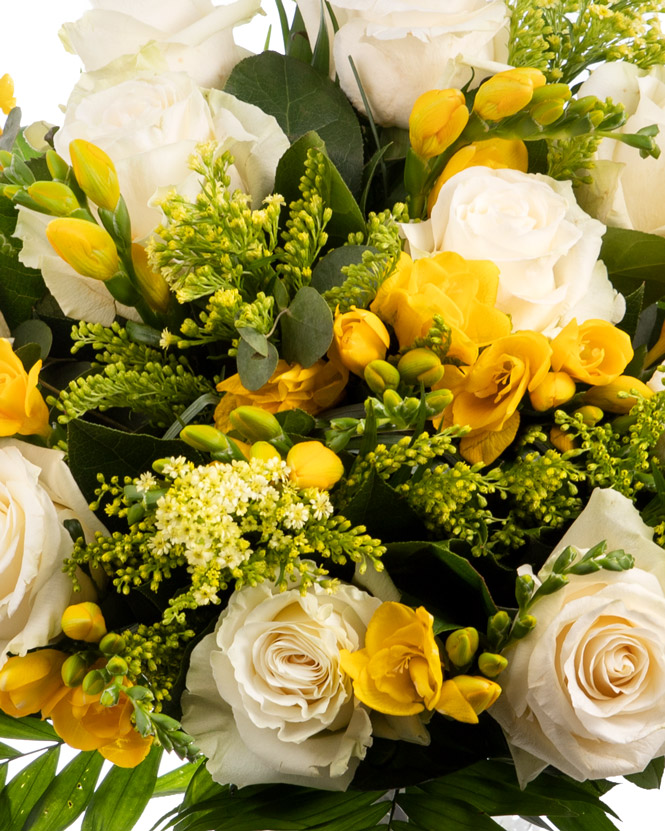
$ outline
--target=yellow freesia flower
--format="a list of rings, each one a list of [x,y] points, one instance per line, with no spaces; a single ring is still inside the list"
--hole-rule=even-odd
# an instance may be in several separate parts
[[[332,487],[342,476],[345,471],[341,460],[334,452],[319,441],[308,441],[295,444],[288,452],[286,462],[291,470],[290,477],[300,489],[313,487],[326,490]]]
[[[390,336],[384,324],[376,314],[364,309],[358,309],[354,307],[348,312],[335,315],[333,330],[333,340],[327,355],[332,359],[336,359],[352,372],[362,377],[366,366],[373,361],[384,359],[390,342]]]
[[[4,74],[0,79],[0,109],[7,115],[16,105],[16,99],[14,96],[14,85],[13,80],[9,74]]]
[[[62,630],[66,636],[75,640],[80,640],[91,643],[98,643],[106,633],[106,624],[101,609],[96,603],[88,601],[68,606],[63,613],[61,621]]]
[[[10,657],[0,669],[0,709],[8,715],[17,718],[38,713],[44,709],[49,709],[53,702],[68,691],[61,678],[61,668],[67,657],[66,653],[51,649],[42,649],[23,656]]]
[[[92,222],[82,219],[67,217],[51,220],[46,229],[46,236],[51,245],[59,256],[81,275],[104,281],[109,280],[119,271],[119,259],[116,246],[110,234],[103,228]]]
[[[634,391],[643,398],[649,398],[655,393],[641,381],[633,376],[621,375],[606,385],[591,387],[584,395],[585,403],[598,407],[605,411],[620,414],[628,413],[637,402],[637,398],[631,393]]]
[[[633,351],[629,335],[607,321],[590,319],[579,325],[574,318],[551,342],[552,352],[552,366],[554,370],[563,370],[575,379],[594,386],[609,384],[621,375],[633,357]]]
[[[352,653],[346,650],[340,650],[340,663],[342,670],[352,678],[354,691],[358,699],[373,709],[389,715],[411,715],[434,709],[440,695],[443,679],[440,652],[433,633],[433,618],[422,606],[415,610],[397,602],[386,602],[379,607],[371,618],[365,637],[365,647]]]
[[[442,686],[441,694],[435,708],[439,712],[461,722],[474,724],[479,722],[478,715],[488,709],[497,699],[501,692],[501,688],[496,682],[481,676],[458,675],[444,682]]]
[[[531,67],[521,67],[501,72],[485,81],[479,88],[474,101],[473,110],[482,118],[487,120],[496,121],[514,114],[518,112],[530,102],[533,96],[534,89],[545,85],[546,79],[541,71]]]
[[[561,406],[569,401],[574,397],[576,390],[575,382],[567,372],[560,371],[558,372],[548,372],[538,386],[531,390],[529,394],[531,405],[536,411],[543,412],[549,409]]]
[[[42,361],[37,361],[27,373],[21,361],[13,351],[9,341],[0,338],[0,436],[10,436],[17,433],[23,435],[46,435],[50,432],[48,408],[37,387]]]
[[[82,139],[76,139],[70,142],[69,148],[73,171],[77,182],[88,198],[100,207],[112,211],[116,208],[120,197],[120,188],[115,165],[109,156],[100,148],[94,144]]]
[[[424,160],[440,155],[459,137],[468,122],[469,114],[463,93],[457,89],[435,89],[424,93],[416,99],[409,120],[409,137],[414,152]]]

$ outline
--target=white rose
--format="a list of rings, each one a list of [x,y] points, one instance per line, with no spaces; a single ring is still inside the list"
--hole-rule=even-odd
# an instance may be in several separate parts
[[[170,70],[186,72],[199,86],[221,88],[235,65],[251,53],[235,44],[233,37],[233,28],[249,21],[260,10],[260,0],[239,0],[228,5],[216,6],[209,0],[139,0],[91,0],[92,10],[86,11],[78,21],[64,24],[60,32],[60,37],[68,51],[79,55],[87,71],[95,71],[121,56],[136,53],[149,43],[156,42],[160,45]]]
[[[541,580],[550,571],[554,560],[567,544],[584,551],[605,539],[609,551],[621,548],[635,557],[635,567],[622,573],[604,570],[584,576],[571,575],[568,585],[536,602],[531,609],[538,622],[534,630],[505,652],[510,664],[501,677],[502,695],[490,711],[505,731],[522,785],[534,779],[549,763],[578,781],[641,772],[651,760],[665,752],[665,554],[651,539],[653,530],[645,525],[631,501],[613,490],[596,489],[583,512],[572,525],[539,573]]]
[[[334,35],[329,24],[334,67],[343,90],[358,110],[366,112],[349,59],[353,59],[374,118],[378,123],[406,128],[413,103],[423,93],[434,88],[461,87],[472,79],[475,87],[488,75],[507,68],[509,12],[503,0],[415,0],[379,0],[369,3],[365,0],[336,0],[331,5],[340,29]],[[311,43],[315,44],[321,20],[320,0],[298,0]]]
[[[119,59],[104,70],[83,75],[71,94],[63,126],[56,135],[55,148],[69,162],[69,144],[75,137],[91,141],[107,152],[116,166],[122,194],[128,204],[134,241],[146,239],[162,219],[161,211],[150,202],[159,190],[174,188],[192,197],[199,191],[198,176],[188,167],[188,161],[200,142],[216,142],[220,152],[229,151],[236,160],[230,170],[231,188],[239,188],[251,194],[256,206],[272,190],[277,162],[289,146],[288,140],[274,118],[258,108],[217,90],[202,92],[186,74],[154,71],[160,64],[152,48],[131,59]],[[80,276],[57,256],[45,238],[43,229],[50,219],[21,208],[16,233],[24,242],[19,258],[26,265],[40,269],[49,288],[66,315],[108,325],[116,314],[135,318],[135,314],[116,304],[103,285]]]
[[[0,560],[0,665],[5,661],[8,653],[25,655],[28,650],[45,645],[60,632],[60,621],[63,611],[70,603],[95,598],[92,583],[80,572],[79,576],[83,593],[73,595],[73,585],[69,576],[62,572],[63,560],[70,555],[73,546],[72,539],[63,524],[66,519],[78,519],[87,539],[92,540],[96,531],[105,532],[105,528],[92,513],[64,461],[62,452],[38,447],[13,439],[1,439],[0,444],[0,535],[2,539],[2,556]]]
[[[234,592],[214,631],[193,650],[183,702],[183,726],[208,758],[207,765],[214,781],[242,786],[259,783],[281,782],[334,790],[346,789],[371,740],[372,728],[369,713],[354,697],[351,681],[339,668],[339,649],[361,649],[368,622],[381,601],[354,587],[343,584],[331,596],[316,584],[302,596],[299,587],[282,593],[268,583]]]
[[[603,263],[598,258],[605,226],[585,213],[576,202],[570,182],[557,181],[547,176],[507,169],[495,170],[484,167],[472,167],[454,175],[442,188],[428,221],[402,225],[402,231],[407,240],[407,250],[414,259],[445,251],[453,251],[468,259],[492,261],[501,269],[497,307],[512,317],[513,330],[534,330],[552,337],[570,320],[602,319],[615,323],[622,319],[625,309],[625,299],[613,289]]]
[[[599,146],[592,184],[580,189],[581,202],[587,210],[606,224],[665,236],[665,202],[659,197],[665,187],[665,153],[657,159],[651,158],[643,159],[637,149],[608,138],[603,140]],[[662,146],[665,133],[665,66],[653,66],[647,71],[625,62],[619,61],[600,65],[579,90],[579,95],[595,95],[601,99],[611,97],[614,102],[624,104],[628,120],[620,132],[635,133],[642,128],[654,124],[661,129],[656,141]]]

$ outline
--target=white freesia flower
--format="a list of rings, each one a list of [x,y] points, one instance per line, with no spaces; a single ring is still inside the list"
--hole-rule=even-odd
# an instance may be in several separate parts
[[[610,226],[627,228],[665,236],[665,202],[659,197],[665,187],[665,153],[658,158],[641,158],[639,150],[609,138],[602,140],[598,150],[592,184],[581,189],[580,194],[586,209]],[[662,146],[662,138],[665,133],[665,66],[653,66],[647,71],[622,61],[603,64],[593,71],[579,91],[579,95],[597,95],[601,100],[610,96],[615,103],[623,103],[628,118],[620,132],[635,133],[643,127],[655,124],[661,129],[656,141]]]
[[[0,444],[0,535],[2,539],[2,555],[0,559],[0,666],[9,653],[25,655],[28,650],[45,645],[60,632],[60,619],[65,608],[71,603],[94,598],[94,588],[86,576],[78,574],[84,592],[73,595],[71,578],[62,572],[63,560],[71,553],[73,542],[63,524],[66,519],[78,519],[87,539],[92,540],[96,531],[105,532],[104,528],[91,511],[64,461],[62,452],[35,446],[13,439],[1,439]]]
[[[538,575],[544,579],[561,550],[569,544],[584,551],[605,539],[609,551],[621,548],[635,557],[635,567],[622,573],[604,570],[581,576],[572,575],[565,587],[536,601],[531,610],[537,619],[536,629],[505,652],[510,664],[501,677],[502,695],[490,711],[503,728],[511,748],[519,780],[523,785],[537,776],[549,763],[579,781],[641,772],[651,759],[665,754],[665,558],[663,550],[652,541],[652,529],[646,526],[630,500],[611,489],[596,489],[583,512],[572,525]]]
[[[361,95],[349,59],[353,59],[374,118],[380,124],[407,127],[409,115],[416,99],[429,89],[461,87],[472,79],[475,87],[488,75],[507,68],[508,10],[503,0],[414,0],[336,0],[330,4],[340,27],[336,34],[329,28],[334,66],[342,88],[357,109],[365,111]],[[312,44],[316,42],[321,18],[321,3],[317,0],[299,0],[298,4]]]
[[[372,740],[372,725],[368,711],[354,697],[351,681],[339,668],[339,649],[361,649],[368,622],[381,601],[352,586],[342,585],[331,596],[316,584],[303,596],[298,588],[279,593],[269,582],[234,593],[215,630],[194,649],[187,678],[187,691],[183,696],[183,724],[208,758],[207,766],[214,780],[241,786],[258,783],[281,782],[335,790],[346,788]],[[422,726],[419,734],[409,739],[424,742]]]
[[[605,226],[588,215],[577,205],[570,182],[557,181],[547,176],[506,169],[497,170],[476,166],[456,174],[442,188],[428,221],[401,225],[407,241],[407,250],[414,259],[445,251],[453,251],[468,259],[492,260],[501,270],[497,307],[511,316],[514,330],[534,330],[552,337],[574,317],[580,322],[594,318],[618,323],[625,311],[625,299],[613,289],[603,263],[598,258]]]
[[[78,21],[64,24],[59,34],[68,51],[78,54],[87,71],[96,71],[119,57],[139,52],[143,47],[152,42],[160,45],[170,70],[186,72],[199,86],[221,88],[235,65],[251,53],[235,44],[233,37],[233,28],[249,21],[260,10],[260,0],[241,0],[225,5],[215,5],[209,0],[139,0],[91,0],[92,10],[86,11]]]

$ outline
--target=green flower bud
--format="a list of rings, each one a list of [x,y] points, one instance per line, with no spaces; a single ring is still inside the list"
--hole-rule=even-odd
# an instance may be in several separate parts
[[[120,655],[114,655],[107,662],[106,668],[109,673],[114,676],[119,675],[123,676],[127,674],[129,668],[126,661]]]
[[[238,432],[246,439],[251,442],[260,441],[268,441],[285,437],[281,426],[273,414],[259,407],[250,405],[244,405],[233,410],[229,415],[229,420],[234,430]]]
[[[515,586],[515,595],[519,607],[523,608],[527,606],[533,595],[535,590],[535,582],[533,576],[529,574],[525,574],[517,576]]]
[[[100,651],[105,655],[109,656],[121,653],[125,650],[126,646],[125,640],[119,633],[110,632],[102,638],[99,644]]]
[[[76,687],[81,685],[88,672],[89,663],[80,652],[67,657],[61,668],[61,676],[64,684],[69,687]]]
[[[524,615],[516,620],[512,630],[512,636],[516,639],[520,639],[524,637],[535,627],[537,620],[533,615]]]
[[[495,678],[507,667],[508,661],[504,656],[495,653],[483,652],[478,658],[478,667],[480,672],[488,678]]]
[[[45,156],[46,162],[49,172],[54,180],[60,180],[64,181],[67,177],[69,172],[69,166],[61,156],[53,149],[49,149]]]
[[[403,405],[403,399],[395,390],[387,389],[383,394],[382,399],[384,407],[390,415],[396,415],[398,410]]]
[[[103,707],[113,707],[118,703],[120,694],[120,687],[116,685],[104,689],[100,697],[99,702]]]
[[[195,449],[204,452],[224,452],[229,450],[229,440],[224,433],[212,426],[208,425],[188,425],[180,431],[180,439]]]
[[[377,359],[367,364],[364,370],[364,379],[369,387],[375,394],[380,395],[387,389],[396,389],[400,382],[400,374],[397,368],[386,361]]]
[[[81,684],[83,692],[87,695],[96,695],[102,692],[106,686],[108,682],[106,673],[100,670],[92,670],[85,675]]]
[[[57,216],[67,216],[81,207],[74,192],[66,185],[60,182],[52,181],[38,181],[27,188],[27,194],[38,206],[50,214]]]
[[[12,164],[12,155],[10,151],[4,150],[0,150],[0,169],[7,167]]]
[[[427,413],[429,417],[438,415],[444,411],[452,402],[454,397],[452,392],[447,389],[432,390],[426,394]]]
[[[464,667],[471,663],[479,644],[479,636],[477,630],[472,627],[467,627],[455,631],[448,636],[445,643],[445,648],[449,658],[456,667]]]
[[[426,387],[430,387],[437,383],[443,377],[444,369],[438,356],[431,350],[424,348],[418,348],[409,351],[402,356],[398,364],[398,369],[403,381],[409,385],[417,385],[422,382]]]
[[[578,414],[582,416],[583,423],[588,426],[595,426],[604,416],[603,410],[598,407],[590,405],[586,405],[579,408],[573,412],[574,416]]]
[[[531,106],[529,111],[532,118],[536,123],[542,126],[550,126],[563,116],[564,112],[564,102],[560,100],[546,100],[535,104]]]
[[[487,636],[490,642],[494,645],[499,644],[509,633],[511,625],[511,619],[506,611],[499,611],[488,619]]]

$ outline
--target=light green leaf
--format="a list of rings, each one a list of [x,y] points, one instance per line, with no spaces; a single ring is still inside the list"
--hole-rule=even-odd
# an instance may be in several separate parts
[[[283,357],[290,363],[298,362],[304,367],[308,367],[325,354],[332,341],[333,331],[333,320],[331,311],[323,297],[313,288],[306,286],[299,290],[281,320],[282,342]]]
[[[0,759],[7,760],[12,759],[19,758],[24,754],[16,749],[4,743],[0,742]]]
[[[62,741],[49,722],[40,719],[36,717],[30,716],[19,718],[14,718],[4,713],[0,712],[0,737],[9,739],[30,740],[45,742],[56,741],[61,744]]]
[[[363,165],[362,139],[358,119],[346,96],[334,83],[311,67],[294,58],[273,52],[265,52],[248,58],[236,65],[225,86],[225,91],[259,107],[265,112],[274,116],[292,143],[310,131],[316,131],[325,143],[330,157],[353,192],[359,192]]]
[[[193,776],[196,772],[203,762],[199,761],[200,762],[188,763],[159,777],[156,782],[153,792],[153,797],[176,795],[185,793]]]
[[[162,752],[162,747],[153,746],[149,754],[143,762],[134,768],[123,768],[114,766],[109,772],[93,795],[86,811],[82,826],[82,831],[130,831],[141,816],[153,793]]]
[[[256,352],[262,357],[267,357],[268,353],[268,341],[266,335],[250,327],[239,327],[237,330],[241,338]]]
[[[57,767],[60,745],[48,749],[22,770],[10,781],[0,794],[0,828],[16,831],[22,831],[27,817],[53,780]]]
[[[241,338],[239,342],[236,359],[238,372],[242,384],[249,390],[258,390],[269,380],[276,368],[279,358],[279,354],[273,344],[265,339],[266,354],[264,355],[257,351],[245,340]]]

